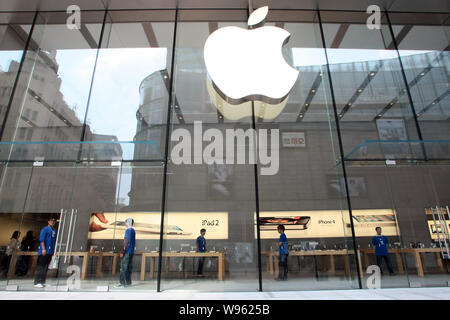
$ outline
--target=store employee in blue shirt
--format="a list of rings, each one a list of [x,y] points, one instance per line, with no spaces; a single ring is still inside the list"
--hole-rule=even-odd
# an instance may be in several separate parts
[[[135,247],[135,241],[136,233],[134,229],[133,230],[134,220],[131,218],[127,218],[125,221],[126,228],[124,239],[122,252],[120,254],[120,258],[122,258],[120,272],[120,284],[113,286],[116,288],[123,288],[131,285],[132,265]]]
[[[284,232],[286,230],[285,229],[284,225],[280,225],[276,228],[280,234],[279,244],[279,274],[277,280],[287,280],[288,266],[288,257],[289,253],[288,242],[287,238]]]
[[[377,261],[377,265],[379,266],[381,273],[382,274],[383,274],[382,267],[382,259],[385,259],[390,274],[393,275],[394,273],[390,259],[387,247],[388,243],[389,243],[387,237],[381,234],[382,230],[381,226],[376,228],[377,235],[373,237],[372,242],[373,245],[375,249],[375,253]]]
[[[205,237],[204,237],[206,233],[206,228],[205,230],[204,228],[200,230],[200,234],[202,234],[196,239],[197,251],[200,252],[206,252],[206,241]],[[200,257],[199,260],[197,274],[197,276],[203,277],[203,271],[204,257]]]
[[[48,219],[48,225],[41,230],[39,240],[40,244],[38,254],[38,259],[34,282],[34,286],[37,288],[42,288],[47,285],[45,283],[49,265],[55,250],[56,238],[56,231],[54,228],[56,221],[56,219],[52,217]]]

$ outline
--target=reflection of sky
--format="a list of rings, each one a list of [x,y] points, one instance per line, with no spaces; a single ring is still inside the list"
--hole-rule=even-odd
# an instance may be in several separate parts
[[[12,60],[19,61],[20,61],[22,53],[22,51],[0,51],[0,71],[6,72],[9,68],[9,66]]]
[[[139,106],[139,86],[143,79],[154,72],[166,68],[167,48],[125,48],[123,49],[102,49],[99,54],[88,114],[88,121],[92,131],[98,134],[115,135],[122,141],[131,141],[136,133],[136,112]],[[60,67],[59,72],[62,81],[61,90],[67,103],[71,106],[78,105],[77,112],[78,118],[83,121],[95,58],[96,50],[58,50],[56,58]]]
[[[386,50],[382,49],[378,50],[374,49],[332,49],[328,48],[327,53],[330,64],[361,62],[372,61],[397,58],[397,54],[395,50]],[[320,48],[293,48],[292,53],[294,66],[302,67],[313,66],[320,66],[326,64],[324,49]],[[405,50],[401,50],[400,53],[402,57],[411,55],[428,53],[433,51]]]

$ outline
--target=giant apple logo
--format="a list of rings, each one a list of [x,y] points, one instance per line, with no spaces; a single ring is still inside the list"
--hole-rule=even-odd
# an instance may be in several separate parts
[[[297,79],[299,72],[288,64],[283,58],[281,47],[288,42],[290,35],[286,30],[272,26],[263,26],[268,12],[268,6],[255,10],[248,20],[248,29],[230,26],[218,29],[209,36],[204,47],[204,58],[211,86],[220,96],[222,101],[218,101],[217,97],[211,97],[219,109],[224,106],[243,104],[249,101],[259,101],[258,108],[271,108],[266,104],[278,106],[278,110],[275,114],[279,114],[286,103],[287,98]],[[274,113],[268,112],[271,116],[263,118],[274,118]],[[240,114],[237,118],[247,115],[245,111]],[[256,116],[262,112],[255,109]],[[211,95],[211,87],[207,88]]]

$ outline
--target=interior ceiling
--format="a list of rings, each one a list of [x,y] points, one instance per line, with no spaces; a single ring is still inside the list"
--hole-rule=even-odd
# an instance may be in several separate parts
[[[248,8],[248,0],[141,0],[2,0],[0,3],[0,11],[32,11],[39,9],[43,11],[48,10],[66,10],[68,6],[75,4],[79,6],[83,10],[102,10],[106,8],[113,9],[163,9],[174,8],[178,5],[179,8]],[[273,9],[314,9],[319,8],[323,10],[352,10],[365,11],[369,5],[377,5],[384,9],[392,11],[417,12],[450,12],[450,1],[442,0],[432,0],[428,1],[420,0],[313,0],[252,0],[253,7],[256,8],[266,5]]]

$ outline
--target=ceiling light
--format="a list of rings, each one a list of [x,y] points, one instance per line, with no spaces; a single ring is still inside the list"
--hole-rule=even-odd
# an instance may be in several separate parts
[[[423,72],[419,75],[424,76],[426,74]]]
[[[317,91],[314,89],[312,89],[312,92],[315,93]]]
[[[376,73],[372,72],[371,71],[370,76],[374,76],[375,74]]]
[[[362,89],[358,89],[358,92],[362,92]]]
[[[307,103],[304,105],[307,107],[310,105]]]

